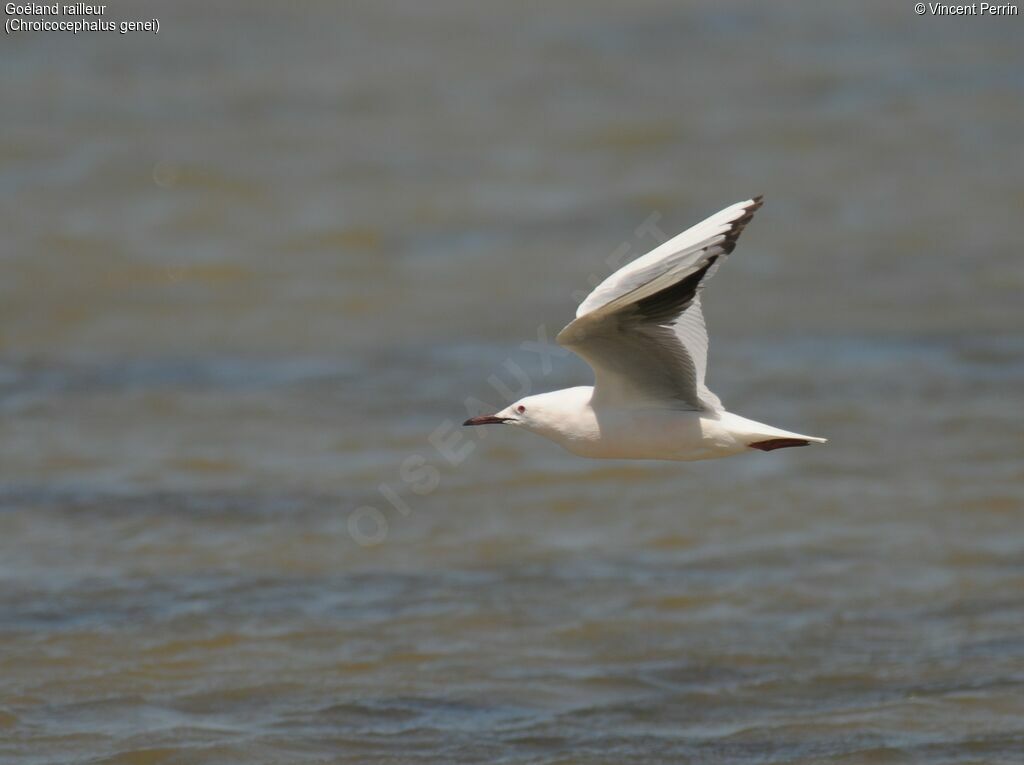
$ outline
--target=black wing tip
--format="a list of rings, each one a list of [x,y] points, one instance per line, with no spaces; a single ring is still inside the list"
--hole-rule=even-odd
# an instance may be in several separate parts
[[[744,208],[743,215],[736,219],[733,225],[744,225],[751,220],[753,214],[763,206],[764,202],[764,195],[755,195]]]
[[[730,230],[726,234],[721,246],[726,254],[731,254],[736,245],[738,239],[748,223],[752,220],[754,213],[763,206],[763,195],[756,195],[750,200],[750,204],[745,206],[743,214],[735,219],[731,224]]]

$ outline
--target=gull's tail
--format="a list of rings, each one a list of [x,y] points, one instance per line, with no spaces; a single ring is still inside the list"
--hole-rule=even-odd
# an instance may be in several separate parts
[[[721,412],[719,416],[720,422],[733,437],[734,441],[749,448],[765,451],[771,451],[775,449],[804,446],[814,443],[825,443],[827,439],[788,431],[727,412]]]
[[[771,438],[750,443],[747,445],[751,448],[766,452],[782,448],[806,446],[813,443],[822,444],[827,442],[826,438],[790,434],[784,437]]]

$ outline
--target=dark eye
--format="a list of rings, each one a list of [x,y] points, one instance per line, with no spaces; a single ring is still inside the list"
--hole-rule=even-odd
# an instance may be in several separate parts
[[[526,407],[524,405],[520,405],[516,408],[518,413],[523,413],[526,411]]]

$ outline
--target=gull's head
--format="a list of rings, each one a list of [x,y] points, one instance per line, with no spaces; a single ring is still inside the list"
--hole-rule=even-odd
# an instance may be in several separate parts
[[[465,421],[462,425],[467,426],[494,424],[516,425],[532,431],[542,431],[550,427],[552,422],[559,417],[559,404],[552,392],[523,398],[495,414],[473,417]]]

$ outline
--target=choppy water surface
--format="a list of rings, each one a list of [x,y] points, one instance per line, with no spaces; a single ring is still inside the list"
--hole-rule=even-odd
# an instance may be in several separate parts
[[[570,3],[483,9],[472,3],[434,4],[164,4],[132,12],[162,18],[160,36],[22,36],[3,40],[0,298],[0,760],[23,763],[622,763],[1016,763],[1024,750],[1024,341],[1021,336],[1024,91],[1021,19],[924,19],[898,3],[798,6]],[[586,462],[522,433],[458,431],[467,398],[500,402],[488,376],[514,387],[521,368],[536,390],[587,382],[586,367],[571,358],[545,359],[520,344],[554,332],[573,315],[572,295],[625,251],[638,255],[666,235],[755,192],[769,200],[708,292],[712,386],[737,412],[832,440],[829,446],[698,464]]]

